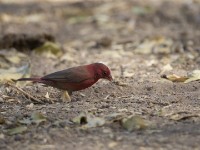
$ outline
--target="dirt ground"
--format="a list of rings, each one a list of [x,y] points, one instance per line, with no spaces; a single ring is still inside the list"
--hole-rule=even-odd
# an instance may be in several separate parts
[[[27,56],[31,63],[31,76],[40,76],[69,67],[97,62],[102,62],[109,66],[112,72],[115,82],[101,80],[90,88],[73,93],[72,102],[61,102],[59,90],[49,87],[45,87],[40,84],[28,84],[21,89],[44,103],[36,103],[13,87],[4,84],[0,85],[0,114],[0,140],[0,149],[5,150],[33,150],[37,149],[41,150],[54,149],[64,150],[68,149],[85,150],[124,149],[128,150],[173,149],[187,150],[191,149],[200,150],[200,81],[186,83],[174,82],[161,78],[162,74],[169,74],[186,75],[194,70],[200,69],[200,1],[160,1],[156,0],[152,1],[146,0],[140,1],[128,0],[124,1],[117,0],[113,1],[105,1],[65,2],[44,2],[40,1],[21,3],[0,3],[0,29],[1,37],[0,46],[2,50],[11,51],[13,47]],[[146,128],[129,132],[121,124],[119,120],[99,126],[83,129],[81,125],[74,124],[71,120],[83,112],[101,118],[118,113],[126,116],[137,115],[150,124]],[[62,56],[46,57],[35,53],[33,49],[44,43],[46,41],[56,41],[62,48]],[[26,131],[21,133],[9,135],[6,131],[11,128],[22,125],[18,121],[30,117],[35,112],[39,112],[46,117],[46,121],[39,124],[33,123],[26,125]],[[49,92],[50,102],[44,95]]]

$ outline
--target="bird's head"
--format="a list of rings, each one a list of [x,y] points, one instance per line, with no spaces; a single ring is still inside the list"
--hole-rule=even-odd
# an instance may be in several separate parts
[[[95,77],[98,79],[102,79],[100,78],[106,79],[110,81],[112,81],[113,80],[110,69],[105,65],[102,63],[94,63],[95,73]]]

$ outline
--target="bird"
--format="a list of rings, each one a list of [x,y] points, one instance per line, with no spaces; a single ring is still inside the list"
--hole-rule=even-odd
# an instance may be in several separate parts
[[[111,81],[113,80],[110,69],[105,64],[101,63],[93,63],[91,64],[73,67],[63,70],[59,71],[46,75],[42,77],[24,78],[17,79],[16,81],[30,81],[39,83],[59,89],[63,91],[62,97],[61,97],[63,101],[71,101],[70,95],[71,97],[72,93],[72,92],[82,90],[87,88],[91,86],[96,83],[99,79],[105,79]]]

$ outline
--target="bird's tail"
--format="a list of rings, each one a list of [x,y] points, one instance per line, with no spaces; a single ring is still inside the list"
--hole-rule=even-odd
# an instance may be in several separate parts
[[[19,81],[27,81],[40,82],[42,80],[39,78],[22,78],[15,80],[16,82]]]

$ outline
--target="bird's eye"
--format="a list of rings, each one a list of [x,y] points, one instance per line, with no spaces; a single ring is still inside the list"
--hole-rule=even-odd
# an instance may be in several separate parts
[[[104,71],[103,74],[105,77],[107,74],[107,72]]]

